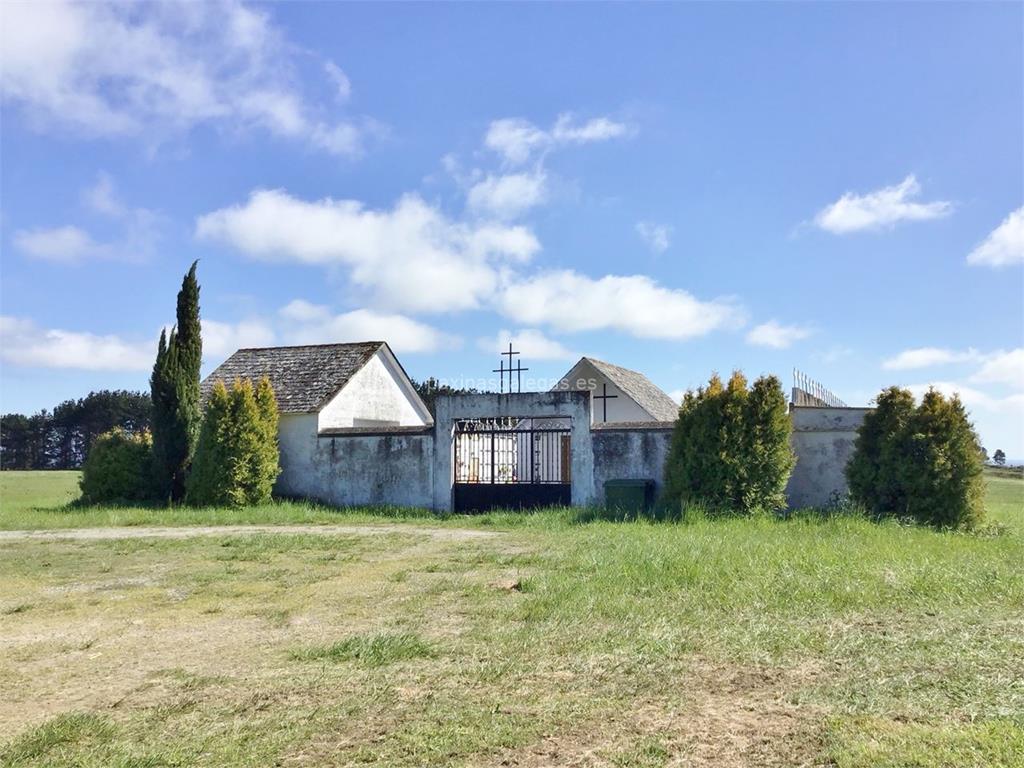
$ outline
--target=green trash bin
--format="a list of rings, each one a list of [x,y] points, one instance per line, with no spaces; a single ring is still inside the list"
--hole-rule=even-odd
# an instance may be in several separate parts
[[[652,479],[614,479],[605,481],[605,505],[607,509],[629,514],[638,514],[649,511],[654,506],[654,494],[655,484]]]

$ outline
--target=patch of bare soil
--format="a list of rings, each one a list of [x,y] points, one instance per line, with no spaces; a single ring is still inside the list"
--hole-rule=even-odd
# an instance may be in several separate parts
[[[564,732],[553,734],[524,748],[504,753],[481,765],[512,766],[519,768],[597,768],[624,766],[673,766],[730,768],[793,767],[814,765],[820,750],[820,712],[786,701],[804,678],[802,673],[697,665],[692,675],[680,680],[679,699],[639,700],[623,709]]]

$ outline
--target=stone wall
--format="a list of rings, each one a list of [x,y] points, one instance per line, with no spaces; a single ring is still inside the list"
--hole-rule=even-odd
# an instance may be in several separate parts
[[[672,426],[659,422],[651,422],[649,426],[640,424],[618,427],[614,426],[598,427],[592,430],[595,503],[604,504],[604,485],[607,480],[624,479],[653,479],[656,485],[656,498],[662,493],[664,467],[671,442]]]
[[[280,495],[311,498],[341,506],[386,505],[431,508],[442,511],[451,509],[452,431],[455,419],[495,416],[545,417],[571,416],[573,505],[603,504],[605,481],[613,479],[654,479],[658,495],[662,490],[664,466],[671,441],[672,425],[659,422],[590,427],[589,395],[585,392],[557,392],[439,397],[435,427],[354,428],[317,430],[317,414],[282,415],[279,430],[282,472],[275,489]],[[853,450],[857,430],[869,408],[791,407],[792,445],[798,459],[786,491],[790,508],[824,506],[847,491],[844,470]]]
[[[791,509],[826,506],[837,497],[845,496],[847,490],[845,468],[852,455],[858,430],[870,408],[813,407],[792,405],[790,410],[793,426],[791,442],[797,461],[786,490],[788,504]]]
[[[282,471],[274,490],[278,495],[313,499],[337,506],[393,506],[430,508],[433,501],[433,459],[434,435],[431,427],[402,427],[378,429],[353,428],[317,431],[317,414],[281,415],[279,434]]]

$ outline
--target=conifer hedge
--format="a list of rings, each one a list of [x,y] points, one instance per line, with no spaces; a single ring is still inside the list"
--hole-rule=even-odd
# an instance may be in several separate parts
[[[948,398],[933,389],[927,392],[917,407],[910,391],[891,386],[879,395],[876,409],[867,416],[859,432],[854,454],[846,470],[852,498],[876,515],[906,518],[937,527],[968,529],[980,523],[984,515],[984,486],[981,445],[958,395]]]
[[[724,386],[717,374],[712,375],[707,386],[685,393],[675,427],[665,470],[665,488],[662,503],[672,508],[697,504],[714,513],[750,514],[756,511],[776,511],[785,506],[784,490],[795,461],[789,442],[791,429],[786,402],[779,379],[773,376],[760,377],[749,390],[746,378],[737,370]]]
[[[191,470],[187,482],[186,500],[188,504],[203,506],[239,506],[264,503],[270,500],[273,485],[279,473],[279,452],[277,438],[278,412],[273,390],[268,380],[264,377],[254,389],[250,381],[236,381],[229,391],[221,381],[214,386],[208,401]]]

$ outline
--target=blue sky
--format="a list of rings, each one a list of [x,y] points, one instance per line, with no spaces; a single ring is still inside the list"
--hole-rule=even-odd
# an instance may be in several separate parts
[[[697,386],[713,371],[776,372],[789,387],[791,368],[802,368],[852,404],[865,404],[886,384],[961,391],[986,446],[1024,459],[1024,5],[1016,4],[764,4],[552,5],[310,4],[70,5],[36,3],[2,6],[2,89],[0,409],[30,411],[103,387],[145,388],[157,333],[170,320],[180,275],[199,258],[208,369],[240,346],[384,338],[390,342],[412,376],[471,381],[491,375],[499,342],[512,334],[533,377],[554,379],[584,353],[643,371],[669,393]]]

